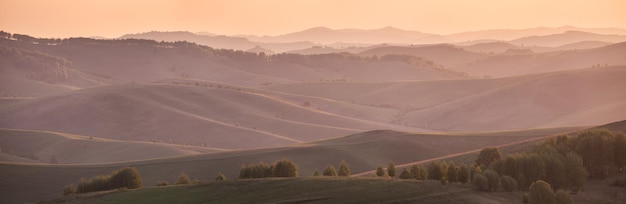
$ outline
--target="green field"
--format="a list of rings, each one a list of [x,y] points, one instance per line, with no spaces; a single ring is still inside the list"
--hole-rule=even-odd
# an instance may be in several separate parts
[[[305,178],[273,179],[235,180],[196,185],[153,187],[136,190],[123,190],[105,193],[86,195],[74,195],[44,202],[49,203],[63,202],[68,203],[511,203],[521,201],[522,192],[509,193],[501,192],[489,193],[476,191],[468,184],[449,184],[445,186],[436,181],[418,181],[412,180],[408,181],[379,178],[328,178],[306,177]]]

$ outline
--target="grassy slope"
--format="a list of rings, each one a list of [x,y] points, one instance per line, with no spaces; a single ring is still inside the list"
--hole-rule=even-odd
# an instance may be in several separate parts
[[[493,193],[477,192],[469,185],[455,184],[444,186],[435,181],[404,181],[375,178],[309,178],[285,179],[268,179],[214,182],[202,185],[176,186],[153,188],[147,188],[81,197],[67,197],[48,202],[92,203],[105,201],[111,203],[382,203],[478,203],[500,203],[515,202],[522,199],[521,193]]]
[[[318,110],[313,107],[308,108],[301,106],[302,102],[293,103],[271,95],[235,88],[195,86],[179,86],[168,84],[143,85],[127,84],[79,90],[65,94],[12,103],[0,108],[0,127],[25,129],[48,130],[122,140],[164,141],[162,142],[188,143],[198,146],[205,144],[210,147],[231,149],[279,146],[345,135],[375,129],[411,129],[398,126],[350,118]],[[254,141],[246,143],[240,141]]]
[[[224,173],[228,178],[236,178],[241,164],[255,163],[260,161],[269,162],[285,158],[291,159],[298,164],[300,174],[304,176],[311,175],[315,169],[321,170],[327,165],[337,165],[341,160],[345,160],[349,163],[353,174],[374,169],[380,165],[385,165],[392,160],[398,164],[420,161],[452,154],[476,150],[488,146],[492,146],[541,137],[558,133],[576,130],[576,128],[561,128],[536,131],[531,131],[445,135],[441,134],[413,134],[389,131],[376,131],[302,145],[278,148],[223,152],[200,155],[131,162],[132,163],[116,163],[97,165],[35,165],[0,163],[0,174],[8,176],[0,182],[0,191],[4,196],[2,201],[11,203],[53,198],[58,196],[62,187],[67,184],[74,183],[81,177],[90,177],[101,174],[107,174],[116,169],[126,166],[137,167],[142,177],[145,186],[154,186],[158,180],[166,180],[173,183],[180,172],[186,172],[193,178],[211,180],[220,172]],[[30,189],[24,191],[18,189]]]
[[[38,162],[48,163],[54,155],[60,164],[83,163],[103,163],[129,161],[178,156],[214,152],[221,151],[216,149],[147,142],[125,141],[97,138],[52,132],[24,130],[4,129],[0,129],[0,147],[4,153],[10,153],[13,155],[26,155],[33,154],[39,158]],[[0,161],[12,161],[16,158],[7,158]]]
[[[376,107],[385,107],[396,111],[396,114],[385,119],[395,123],[409,126],[442,131],[485,131],[509,129],[520,129],[563,126],[596,125],[621,119],[626,112],[626,95],[620,94],[626,87],[626,66],[619,66],[599,69],[586,69],[498,79],[394,82],[384,83],[302,83],[267,86],[262,89],[280,92],[312,96],[320,98]],[[385,120],[380,118],[374,120]]]

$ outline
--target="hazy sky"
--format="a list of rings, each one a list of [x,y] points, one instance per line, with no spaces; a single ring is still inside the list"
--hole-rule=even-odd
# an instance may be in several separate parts
[[[374,29],[388,26],[431,33],[444,34],[456,32],[502,28],[524,28],[544,26],[553,27],[568,25],[583,27],[619,27],[626,28],[626,0],[417,0],[172,0],[0,0],[0,30],[16,33],[22,33],[40,37],[95,36],[118,37],[124,34],[151,31],[206,31],[218,34],[245,34],[274,35],[298,31],[313,27],[324,26],[336,29],[347,28]]]

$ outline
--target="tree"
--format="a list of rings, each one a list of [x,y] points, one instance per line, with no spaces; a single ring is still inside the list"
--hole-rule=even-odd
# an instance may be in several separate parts
[[[584,167],[582,158],[574,152],[568,152],[564,158],[564,169],[567,169],[564,173],[566,178],[566,182],[564,187],[571,190],[575,192],[584,189],[584,185],[586,180],[588,176],[588,172]]]
[[[251,178],[250,173],[250,168],[246,167],[243,163],[240,168],[240,170],[238,178],[241,179],[246,179]]]
[[[502,156],[498,148],[494,147],[489,147],[491,148],[486,148],[480,151],[478,158],[475,161],[476,165],[488,167],[494,161],[499,160]]]
[[[226,180],[226,176],[221,173],[220,173],[216,176],[215,181],[222,181]]]
[[[469,182],[470,178],[469,176],[470,176],[469,170],[465,164],[463,164],[459,167],[458,172],[458,181],[464,184]]]
[[[388,165],[387,171],[388,175],[388,176],[392,177],[392,178],[396,176],[396,171],[395,164],[392,162],[391,161]]]
[[[316,177],[320,176],[320,174],[318,170],[316,168],[313,174],[314,177]]]
[[[623,133],[619,133],[615,135],[614,142],[614,162],[620,173],[623,172],[623,169],[626,164],[626,135]]]
[[[189,177],[185,172],[181,172],[178,177],[176,182],[175,183],[176,185],[185,184],[190,184],[191,182],[190,178]]]
[[[376,173],[377,176],[381,177],[385,176],[385,172],[383,168],[384,167],[378,166]]]
[[[475,174],[472,180],[473,180],[473,185],[478,189],[476,190],[484,191],[488,191],[489,189],[488,179],[481,173],[477,173],[479,174]]]
[[[114,188],[125,188],[132,189],[141,188],[142,186],[142,182],[141,177],[137,169],[129,167],[125,167],[113,173],[110,179]]]
[[[285,159],[281,160],[274,163],[273,168],[270,168],[273,170],[272,175],[275,177],[297,177],[298,175],[298,167],[293,161]]]
[[[591,178],[600,179],[607,178],[609,166],[615,161],[613,157],[615,153],[611,139],[612,133],[605,129],[596,129],[582,132],[577,138],[577,143],[575,151],[583,158],[585,168],[586,168]]]
[[[330,165],[326,167],[323,172],[323,176],[337,176],[337,173],[335,168],[333,167],[335,166]]]
[[[420,180],[419,179],[420,170],[417,164],[413,164],[411,167],[410,171],[411,177],[411,178]]]
[[[451,161],[448,167],[447,172],[447,180],[451,183],[458,182],[458,175],[457,168],[454,163],[454,162]]]
[[[403,168],[403,170],[399,176],[400,179],[411,179],[411,173],[405,168]]]
[[[341,161],[339,167],[338,176],[350,176],[351,172],[350,171],[349,165],[344,161]]]
[[[482,173],[482,172],[481,168],[477,165],[473,165],[470,169],[470,178],[472,179],[471,181],[473,182],[473,179],[476,174],[478,174]]]
[[[563,190],[558,190],[555,195],[556,203],[559,204],[573,204],[573,201],[570,195],[570,194]]]
[[[517,182],[514,178],[504,175],[506,176],[502,176],[501,179],[502,188],[506,191],[511,192],[516,191],[518,188]]]
[[[497,191],[500,185],[500,177],[497,172],[496,172],[492,170],[487,170],[483,172],[483,175],[487,178],[488,182],[488,190],[491,191]]]
[[[532,183],[529,188],[529,196],[528,196],[530,204],[552,204],[556,203],[556,199],[551,186],[546,182],[542,180],[538,180],[538,181]]]
[[[428,167],[428,178],[434,180],[439,180],[443,178],[444,176],[443,168],[439,162],[431,162]]]

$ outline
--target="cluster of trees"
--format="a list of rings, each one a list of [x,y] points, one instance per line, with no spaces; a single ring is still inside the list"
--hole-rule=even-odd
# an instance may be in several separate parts
[[[613,133],[605,129],[596,129],[582,132],[575,137],[570,137],[563,135],[548,140],[543,143],[538,145],[531,151],[524,153],[519,153],[510,155],[503,159],[494,160],[491,164],[480,164],[488,167],[501,175],[506,175],[515,178],[521,189],[527,190],[532,183],[538,180],[543,180],[548,183],[555,189],[559,189],[570,190],[574,192],[584,189],[584,185],[587,178],[598,179],[605,179],[613,173],[623,171],[624,161],[626,158],[626,138],[623,133]]]
[[[381,166],[377,167],[376,175],[380,177],[384,177],[388,176],[393,178],[397,176],[401,179],[429,180],[440,180],[445,183],[469,183],[474,167],[475,166],[469,167],[463,163],[459,167],[452,161],[433,161],[427,167],[415,164],[409,168],[405,168],[398,174],[394,163],[392,162],[388,163],[387,171]]]
[[[344,176],[342,177],[350,176],[351,174],[350,168],[346,161],[341,161],[339,165],[339,170],[337,171],[333,165],[329,165],[323,169],[322,176]],[[317,169],[314,172],[313,176],[320,176],[320,174]]]
[[[290,160],[286,159],[277,161],[272,164],[268,164],[263,162],[260,162],[256,164],[249,164],[248,166],[244,165],[241,166],[238,178],[241,179],[262,178],[271,177],[298,177],[298,169],[297,164]]]
[[[121,188],[134,189],[142,187],[142,182],[141,177],[139,173],[136,168],[127,167],[114,171],[108,175],[101,175],[93,177],[89,179],[81,178],[75,188],[72,184],[64,186],[63,193],[65,195],[76,193],[85,193],[89,192],[109,190]]]
[[[64,58],[58,57],[35,51],[10,47],[0,46],[0,61],[4,61],[8,65],[12,65],[23,70],[20,71],[25,72],[27,78],[44,81],[50,83],[54,83],[62,81],[66,81],[70,79],[68,72],[68,69],[72,67],[72,63]]]

